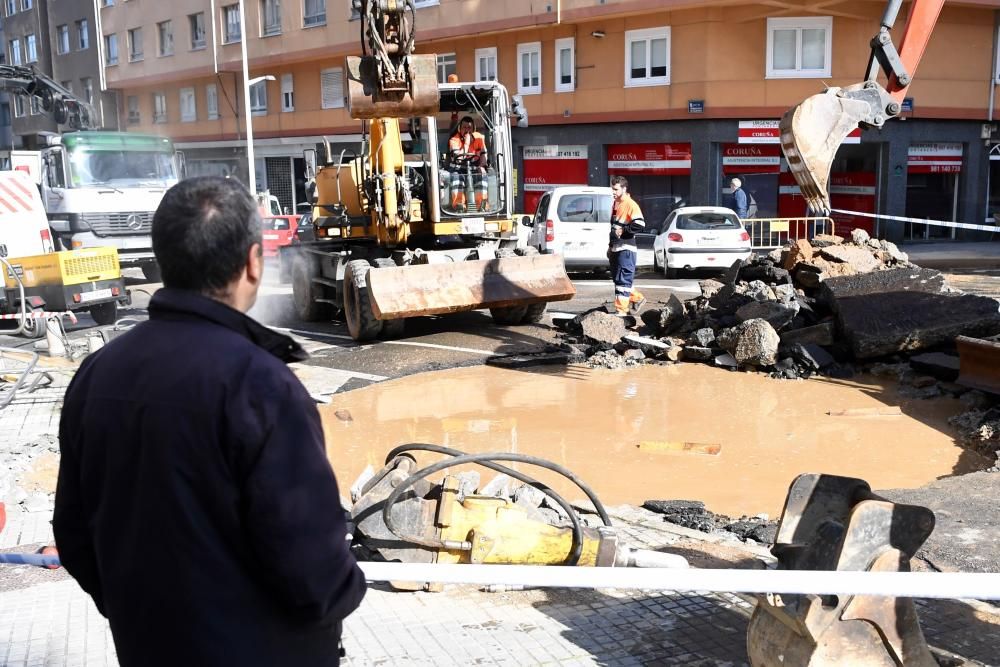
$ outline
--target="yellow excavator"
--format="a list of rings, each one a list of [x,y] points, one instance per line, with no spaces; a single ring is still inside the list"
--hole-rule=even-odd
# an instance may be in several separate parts
[[[890,0],[884,12],[879,31],[872,39],[866,77],[863,82],[842,88],[830,87],[825,92],[810,97],[786,112],[780,122],[780,142],[788,164],[811,210],[823,216],[831,209],[828,186],[831,167],[838,148],[849,133],[859,126],[866,128],[881,128],[887,120],[900,115],[903,100],[925,50],[945,0],[913,0],[898,50],[893,43],[890,31],[902,6],[902,0]],[[882,71],[888,80],[884,86],[876,79]]]
[[[323,165],[315,166],[315,154],[305,156],[315,182],[312,213],[314,241],[281,248],[282,276],[291,279],[296,312],[304,321],[328,318],[334,309],[342,310],[350,335],[358,341],[401,336],[405,318],[488,308],[498,325],[539,322],[548,302],[570,299],[576,293],[559,255],[538,255],[532,248],[516,248],[511,121],[526,122],[526,112],[514,106],[503,85],[494,81],[438,83],[436,54],[414,54],[414,6],[412,0],[355,0],[354,7],[361,17],[362,56],[346,58],[347,103],[352,118],[364,120],[364,142],[360,152],[344,151],[334,157],[327,143]],[[474,122],[483,150],[471,155],[442,152],[438,124],[447,124],[449,134],[460,119]],[[405,138],[399,120],[408,121]]]

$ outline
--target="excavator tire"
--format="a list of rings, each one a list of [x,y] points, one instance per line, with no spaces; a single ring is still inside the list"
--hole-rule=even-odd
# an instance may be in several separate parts
[[[343,284],[344,296],[344,313],[350,335],[355,340],[361,342],[374,339],[382,332],[383,322],[375,317],[367,287],[367,280],[371,265],[367,260],[353,260],[347,263]]]
[[[381,339],[390,340],[402,337],[405,327],[405,318],[397,318],[399,319],[385,320],[382,321],[382,328],[380,336]],[[397,266],[391,258],[375,258],[372,263],[375,268],[394,268]]]
[[[527,306],[520,305],[507,307],[490,308],[490,313],[495,324],[502,326],[510,326],[519,324],[525,319],[527,312]],[[501,248],[496,251],[496,257],[499,259],[517,256],[516,251],[506,248]]]
[[[547,306],[547,302],[540,302],[542,303],[530,304],[525,307],[525,314],[521,322],[527,324],[535,324],[541,321]],[[515,249],[515,254],[519,256],[531,256],[539,254],[537,249],[529,246]]]
[[[292,289],[293,303],[297,316],[304,321],[321,321],[330,318],[331,314],[330,304],[316,300],[323,297],[323,288],[312,281],[313,272],[310,261],[304,257],[299,257],[294,260],[292,268]]]

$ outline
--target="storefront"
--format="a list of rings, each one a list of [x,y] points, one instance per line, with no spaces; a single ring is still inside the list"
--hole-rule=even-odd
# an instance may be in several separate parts
[[[628,143],[606,145],[608,177],[619,175],[627,177],[630,195],[639,203],[649,229],[658,229],[670,211],[688,202],[691,191],[692,148],[690,143]]]
[[[958,219],[959,205],[959,184],[963,160],[963,145],[959,143],[932,142],[928,143],[911,143],[908,150],[907,168],[906,217],[951,221]],[[906,223],[905,236],[907,240],[924,239],[947,239],[955,237],[955,229],[944,226]]]
[[[540,146],[526,146],[523,150],[523,169],[524,213],[533,214],[543,193],[556,187],[567,185],[588,185],[588,147],[584,145],[544,145]]]

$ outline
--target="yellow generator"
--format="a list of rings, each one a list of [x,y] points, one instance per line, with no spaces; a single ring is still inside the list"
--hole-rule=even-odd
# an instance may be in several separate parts
[[[69,311],[80,312],[87,311],[99,326],[116,322],[118,303],[127,304],[130,299],[120,272],[117,250],[112,247],[95,247],[7,259],[3,260],[4,288],[0,296],[0,313],[7,319],[18,319],[24,314],[24,333],[30,337],[42,337],[45,333],[44,314]]]

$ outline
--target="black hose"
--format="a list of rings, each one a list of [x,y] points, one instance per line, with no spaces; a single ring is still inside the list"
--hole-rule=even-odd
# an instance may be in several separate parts
[[[537,457],[518,454],[525,458],[507,459],[545,467],[561,474],[575,484],[590,500],[603,524],[610,527],[612,523],[603,505],[594,491],[573,472],[564,467]],[[455,456],[463,456],[464,452],[443,446],[426,443],[411,443],[398,446],[389,452],[386,458],[386,464],[400,454],[410,451],[427,451]],[[512,469],[496,464],[479,461],[480,465],[505,474],[520,480],[544,491],[548,487],[534,479],[526,476]]]
[[[387,498],[383,506],[383,520],[387,528],[400,539],[431,547],[448,548],[443,541],[398,533],[391,515],[391,509],[406,489],[418,480],[444,469],[468,463],[475,463],[508,475],[539,489],[553,500],[565,511],[571,522],[573,531],[572,547],[566,561],[566,565],[576,565],[582,555],[583,529],[575,512],[568,502],[548,486],[522,473],[491,462],[495,460],[507,460],[527,463],[558,472],[572,481],[588,495],[605,525],[612,525],[603,507],[592,491],[568,469],[536,457],[521,454],[503,453],[493,453],[469,455],[446,447],[423,443],[414,443],[394,448],[387,457],[387,463],[397,456],[410,450],[422,450],[451,455],[452,459],[437,463],[415,472],[400,484]]]

